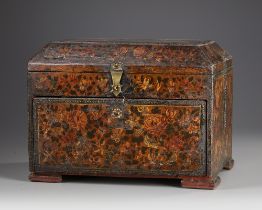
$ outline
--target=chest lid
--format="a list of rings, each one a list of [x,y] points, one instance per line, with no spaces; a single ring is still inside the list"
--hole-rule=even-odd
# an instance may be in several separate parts
[[[198,74],[215,74],[231,66],[232,62],[232,57],[214,41],[179,40],[138,41],[122,40],[90,40],[86,41],[73,41],[53,42],[48,44],[28,62],[28,71],[62,71],[70,72],[109,72],[113,63],[121,63],[125,68],[123,69],[129,73],[165,73]]]

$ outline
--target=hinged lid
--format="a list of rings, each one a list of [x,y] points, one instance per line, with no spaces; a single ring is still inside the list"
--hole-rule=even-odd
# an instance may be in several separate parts
[[[125,67],[125,71],[132,73],[141,72],[154,72],[161,73],[177,71],[181,73],[208,74],[216,73],[225,69],[232,65],[232,60],[231,56],[213,41],[176,40],[142,41],[116,40],[90,40],[88,41],[74,41],[54,42],[47,45],[29,61],[28,68],[29,71],[54,71],[89,72],[109,72],[111,66],[115,63],[122,63]]]

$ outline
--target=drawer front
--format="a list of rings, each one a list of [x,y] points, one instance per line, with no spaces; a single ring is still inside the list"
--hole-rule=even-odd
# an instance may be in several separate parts
[[[35,98],[33,102],[34,117],[34,163],[36,171],[48,171],[75,174],[124,174],[159,175],[205,175],[206,171],[206,118],[206,105],[205,101],[184,100],[116,99],[105,99],[58,98]]]
[[[183,99],[207,99],[209,90],[208,85],[208,75],[179,75],[167,73],[168,74],[135,74],[133,73],[129,74],[123,73],[121,81],[121,92],[119,96],[123,96],[126,98],[138,98]],[[29,75],[30,86],[32,94],[36,96],[55,96],[78,97],[115,97],[112,92],[112,80],[110,72],[99,73],[55,72],[30,72]]]

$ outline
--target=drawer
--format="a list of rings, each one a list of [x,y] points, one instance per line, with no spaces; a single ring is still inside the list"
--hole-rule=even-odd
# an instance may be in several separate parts
[[[126,98],[144,98],[167,99],[207,99],[209,94],[208,81],[208,75],[184,75],[165,73],[167,74],[159,73],[144,74],[132,73],[126,74],[124,71],[121,81],[121,90],[120,97],[124,96]],[[112,80],[110,72],[81,72],[30,72],[29,75],[30,87],[32,94],[36,96],[83,97],[115,97],[112,92]]]
[[[199,100],[164,100],[142,99],[121,99],[99,98],[50,98],[38,97],[33,99],[34,142],[34,164],[36,172],[61,172],[71,174],[126,174],[167,175],[205,175],[206,171],[206,102]]]

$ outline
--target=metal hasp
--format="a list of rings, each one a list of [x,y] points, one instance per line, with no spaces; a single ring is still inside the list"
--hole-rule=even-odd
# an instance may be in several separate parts
[[[123,72],[123,69],[121,64],[119,63],[115,63],[111,65],[110,71],[113,83],[112,86],[112,90],[111,90],[115,96],[118,96],[121,92],[121,85],[120,83]]]

